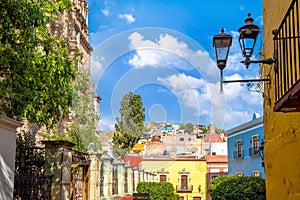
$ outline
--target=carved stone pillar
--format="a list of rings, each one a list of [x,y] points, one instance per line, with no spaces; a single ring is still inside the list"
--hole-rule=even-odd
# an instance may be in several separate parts
[[[156,178],[156,174],[153,174],[152,178],[154,179],[151,181],[156,182],[157,182]]]
[[[91,162],[90,167],[90,185],[89,189],[90,193],[90,199],[95,199],[100,198],[100,190],[101,176],[100,171],[101,173],[101,162],[99,158],[102,156],[99,154],[91,154],[90,157]]]
[[[144,182],[144,170],[143,169],[139,169],[139,182]]]
[[[137,185],[140,181],[139,170],[138,168],[133,168],[133,191],[136,192]]]
[[[117,185],[118,189],[118,193],[119,195],[123,195],[124,194],[125,176],[125,170],[124,163],[122,162],[118,162],[116,163],[117,175],[118,183]]]
[[[75,144],[67,141],[43,141],[43,144],[45,144],[45,161],[46,159],[45,168],[45,176],[53,176],[52,180],[51,193],[51,200],[70,200],[70,192],[71,174],[72,154],[71,149]]]
[[[125,187],[125,193],[132,193],[133,191],[133,168],[134,167],[130,166],[127,162],[124,167],[125,167],[125,172],[126,170],[125,177],[125,181],[126,181],[125,185],[124,189]]]
[[[104,152],[102,156],[101,155],[102,166],[102,170],[101,168],[102,173],[101,177],[103,196],[106,197],[110,196],[112,195],[113,183],[113,163],[112,165],[113,158],[110,157],[107,153],[108,152]]]

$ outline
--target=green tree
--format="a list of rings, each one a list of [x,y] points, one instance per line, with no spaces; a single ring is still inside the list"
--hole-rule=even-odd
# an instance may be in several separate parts
[[[145,109],[143,106],[142,99],[140,95],[130,92],[124,95],[120,103],[121,107],[119,111],[120,113],[120,117],[116,117],[115,132],[113,137],[113,141],[114,151],[115,156],[122,156],[129,152],[132,147],[137,143],[142,133],[144,127],[143,123],[145,119]]]
[[[185,123],[180,124],[180,129],[183,129],[186,133],[191,134],[192,133],[194,129],[194,125],[193,124],[189,122],[190,123],[184,124]]]
[[[7,116],[14,117],[19,120],[26,117],[30,123],[35,123],[39,125],[56,125],[59,120],[68,114],[72,99],[73,83],[75,76],[75,66],[68,56],[67,43],[58,38],[52,37],[47,26],[48,22],[56,19],[57,13],[71,8],[71,2],[68,0],[40,0],[36,1],[26,0],[0,0],[0,78],[0,89],[1,111],[6,113]]]
[[[212,180],[209,187],[209,191],[211,196],[213,200],[241,200],[239,199],[248,200],[264,200],[266,199],[266,195],[265,180],[260,177],[250,177],[244,176],[246,177],[230,176],[221,176]]]
[[[75,113],[75,117],[74,122],[71,126],[69,131],[74,131],[73,135],[76,135],[77,141],[79,148],[78,150],[82,151],[86,151],[89,145],[92,145],[91,148],[96,151],[100,149],[101,145],[101,142],[99,138],[95,136],[97,129],[97,123],[99,120],[99,116],[98,116],[94,106],[94,92],[92,91],[92,87],[89,79],[90,75],[87,71],[82,70],[77,74],[74,86],[72,108]]]
[[[148,193],[149,189],[150,191],[150,199],[153,200],[179,200],[179,195],[174,193],[174,188],[172,184],[168,182],[139,182],[137,186],[137,191],[140,193]]]
[[[73,118],[71,125],[67,127],[68,131],[67,133],[62,132],[58,132],[55,134],[51,134],[47,137],[51,139],[62,140],[67,140],[76,144],[73,149],[81,151],[87,151],[89,146],[95,151],[99,150],[101,146],[101,140],[95,134],[97,130],[97,123],[100,117],[98,116],[94,106],[94,95],[91,84],[89,79],[90,75],[87,71],[82,69],[82,70],[78,72],[74,83],[74,88],[72,98],[72,107],[73,115],[71,115]]]
[[[224,132],[224,130],[220,128],[216,127],[215,132],[218,134],[220,134]]]

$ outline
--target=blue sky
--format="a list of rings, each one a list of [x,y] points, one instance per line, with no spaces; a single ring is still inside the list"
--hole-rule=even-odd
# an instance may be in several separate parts
[[[262,9],[261,0],[188,0],[105,0],[89,0],[89,27],[90,41],[94,49],[91,60],[91,79],[96,87],[96,91],[102,98],[101,102],[99,127],[101,131],[113,130],[116,117],[119,113],[120,101],[125,93],[131,91],[141,95],[146,112],[146,122],[153,121],[164,123],[189,123],[207,125],[212,122],[226,130],[250,120],[254,112],[263,114],[263,99],[260,93],[248,91],[246,86],[241,87],[239,83],[224,84],[224,93],[220,94],[219,72],[215,63],[215,56],[212,44],[212,37],[220,32],[221,28],[225,27],[225,32],[233,35],[233,41],[224,75],[225,80],[234,79],[257,78],[259,65],[251,65],[248,70],[239,62],[243,60],[237,39],[238,35],[237,29],[243,25],[248,13],[251,12],[256,24],[262,27]],[[256,46],[258,48],[262,45],[261,34]]]

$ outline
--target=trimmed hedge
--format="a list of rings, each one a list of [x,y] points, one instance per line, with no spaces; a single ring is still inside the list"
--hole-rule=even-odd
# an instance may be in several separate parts
[[[137,192],[142,193],[147,193],[149,188],[150,190],[150,199],[153,200],[179,200],[179,195],[175,194],[174,192],[174,188],[172,184],[168,182],[139,182],[137,186]]]
[[[235,176],[220,176],[212,180],[209,187],[209,191],[211,196],[213,200],[242,200],[240,199],[247,200],[264,200],[266,199],[266,195],[265,180],[260,177],[253,177],[247,176],[243,177]]]

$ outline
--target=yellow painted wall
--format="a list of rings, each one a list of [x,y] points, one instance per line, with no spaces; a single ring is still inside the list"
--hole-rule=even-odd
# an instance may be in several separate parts
[[[271,88],[267,89],[265,86],[266,93],[270,98],[270,105],[265,99],[264,112],[265,148],[265,164],[266,176],[267,198],[269,200],[293,200],[291,199],[300,200],[300,112],[292,113],[276,113],[273,111],[274,103],[274,73],[272,70],[271,75]],[[278,28],[292,0],[263,0],[264,29],[265,51],[266,58],[273,56],[273,39],[272,30]],[[265,74],[271,69],[266,64],[265,69]]]
[[[178,172],[181,172],[184,167],[186,170],[186,172],[190,172],[190,185],[193,185],[193,189],[192,193],[176,193],[178,194],[185,197],[184,200],[192,200],[194,196],[200,196],[202,200],[206,200],[206,187],[207,189],[206,182],[206,161],[195,160],[187,161],[181,161],[175,160],[177,161],[165,160],[166,161],[158,160],[144,160],[143,159],[141,168],[146,170],[144,171],[150,171],[154,172],[161,171],[162,168],[164,168],[165,172],[169,172],[168,178],[168,182],[172,183],[175,189],[179,182],[179,176]],[[200,194],[198,190],[199,185],[201,185],[201,189]],[[159,181],[159,176],[157,176],[157,181]]]

